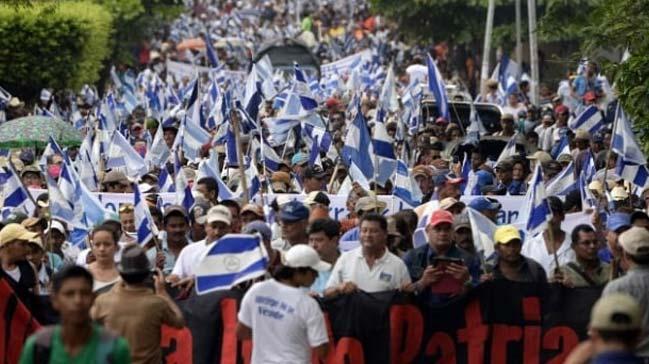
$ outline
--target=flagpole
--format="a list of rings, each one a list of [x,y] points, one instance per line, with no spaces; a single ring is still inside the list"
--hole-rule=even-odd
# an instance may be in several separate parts
[[[608,172],[608,162],[610,158],[612,150],[612,142],[613,136],[610,143],[608,147],[606,156],[604,172],[602,184],[605,192],[609,191],[608,190],[608,186],[606,182],[606,180]],[[613,129],[613,135],[614,137],[615,133],[617,126],[619,114],[620,106],[620,100],[618,97],[616,109],[614,117]],[[606,192],[604,195],[606,196]]]
[[[335,179],[339,168],[339,164],[337,162],[334,166],[334,170],[331,177],[327,187],[327,191],[330,195],[332,192],[332,190]]]
[[[239,166],[240,176],[240,183],[243,188],[243,199],[244,205],[249,202],[248,189],[245,171],[242,146],[240,134],[239,121],[239,116],[236,111],[236,108],[231,108],[231,118],[234,130],[235,141],[237,145],[237,157]],[[253,161],[250,162],[253,163]]]

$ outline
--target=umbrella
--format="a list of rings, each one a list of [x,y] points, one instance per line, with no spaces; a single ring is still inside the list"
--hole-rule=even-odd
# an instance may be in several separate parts
[[[82,138],[81,133],[69,123],[57,118],[41,116],[29,116],[11,120],[0,125],[0,148],[10,148],[33,147],[41,148],[46,146],[51,135],[61,146],[77,146],[81,144]]]

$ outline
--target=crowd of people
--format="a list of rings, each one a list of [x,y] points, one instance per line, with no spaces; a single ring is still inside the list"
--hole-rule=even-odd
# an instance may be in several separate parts
[[[32,198],[23,205],[8,210],[5,202],[0,237],[0,273],[41,324],[58,324],[41,331],[26,342],[20,363],[161,363],[160,326],[183,327],[184,317],[176,301],[194,294],[196,270],[208,250],[228,233],[259,234],[268,258],[266,275],[235,287],[246,292],[238,316],[237,336],[254,340],[252,363],[310,362],[312,349],[321,359],[326,356],[329,337],[316,299],[362,292],[400,290],[436,305],[446,303],[487,281],[502,280],[581,287],[603,287],[603,296],[591,311],[590,340],[579,346],[569,359],[570,363],[649,363],[649,190],[621,177],[612,141],[616,116],[616,96],[593,62],[586,61],[552,92],[546,87],[540,104],[532,104],[529,78],[519,73],[513,86],[492,78],[479,96],[473,70],[454,71],[446,43],[429,48],[405,46],[395,27],[359,1],[352,15],[346,2],[328,2],[299,9],[301,21],[295,24],[296,10],[283,1],[219,1],[210,5],[198,2],[178,20],[160,32],[139,52],[140,74],[121,65],[112,71],[112,84],[101,92],[89,85],[78,93],[45,89],[33,109],[14,96],[3,105],[5,121],[31,114],[59,117],[75,125],[85,138],[81,147],[12,150],[7,153],[5,172],[17,174]],[[249,58],[235,58],[233,48],[217,48],[218,68],[209,47],[194,49],[178,47],[185,38],[217,39],[235,37],[255,45],[277,37],[296,37],[325,64],[369,49],[373,57],[357,69],[324,75],[317,87],[306,81],[317,108],[306,107],[298,82],[275,71],[270,80],[256,79],[262,99],[251,112],[249,83],[228,79],[226,69],[258,76]],[[421,102],[428,90],[430,53],[450,84],[500,109],[500,121],[487,131],[474,115],[469,121],[421,112]],[[142,195],[153,239],[141,242],[142,217],[135,200],[103,213],[100,220],[61,219],[57,209],[66,180],[71,175],[91,193]],[[503,218],[502,196],[526,196],[536,170],[543,175],[551,217],[540,234],[534,235]],[[374,163],[375,178],[364,179],[344,155],[359,117],[372,139],[375,154],[386,139],[395,164]],[[133,174],[128,165],[109,168],[117,132],[146,164],[146,170]],[[168,73],[166,60],[213,66],[214,71],[195,78]],[[497,226],[489,239],[495,252],[488,254],[477,240],[481,228],[469,214],[471,210]],[[572,126],[593,106],[600,119],[597,130]],[[589,218],[566,231],[565,216],[579,211]],[[277,121],[297,116],[301,117],[282,138]],[[333,198],[345,199],[345,215],[333,219]],[[386,196],[402,201],[404,187],[408,198],[399,212],[385,203]],[[192,126],[209,135],[209,141],[191,144]],[[288,109],[291,95],[284,92],[299,90],[298,114]],[[515,146],[495,153],[485,139]],[[570,174],[573,182],[561,188],[554,185],[558,177]],[[405,166],[406,185],[400,182],[397,161]],[[227,102],[236,97],[245,105],[238,109]],[[163,202],[163,196],[173,192],[178,198]],[[199,112],[192,111],[198,92]],[[280,311],[266,310],[279,304]]]

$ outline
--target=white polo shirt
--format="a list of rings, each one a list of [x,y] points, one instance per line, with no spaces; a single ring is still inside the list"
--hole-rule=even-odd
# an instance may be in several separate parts
[[[172,270],[171,275],[175,275],[181,278],[186,278],[192,276],[194,273],[194,269],[199,265],[201,258],[214,242],[206,245],[205,240],[203,240],[193,243],[187,244],[180,252]]]
[[[353,282],[360,290],[371,293],[396,289],[400,288],[405,283],[410,283],[411,279],[405,264],[400,258],[390,252],[386,249],[385,253],[380,259],[376,260],[371,269],[368,265],[362,253],[362,247],[359,247],[342,254],[336,262],[334,266],[330,277],[325,288],[331,288],[346,282]]]
[[[526,240],[521,249],[521,254],[538,262],[544,269],[548,278],[552,276],[556,267],[553,253],[548,252],[542,232],[536,236],[528,240]],[[576,259],[575,254],[571,247],[570,235],[566,233],[563,241],[557,252],[558,261],[560,266],[562,266]]]

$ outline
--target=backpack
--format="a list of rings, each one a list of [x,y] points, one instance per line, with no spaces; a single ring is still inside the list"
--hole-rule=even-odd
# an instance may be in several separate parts
[[[34,363],[49,363],[52,347],[52,340],[56,326],[48,326],[36,333],[34,349]],[[119,337],[108,331],[100,328],[99,333],[100,336],[96,354],[96,359],[95,363],[100,364],[112,364],[114,361],[112,356],[116,341]]]

